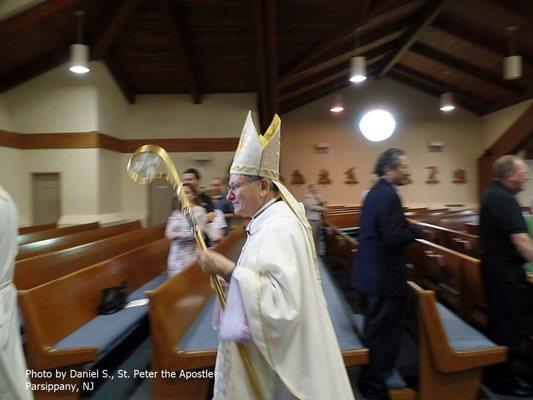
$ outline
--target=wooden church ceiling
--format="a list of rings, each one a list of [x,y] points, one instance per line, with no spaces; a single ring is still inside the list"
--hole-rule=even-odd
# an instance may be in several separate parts
[[[35,76],[68,61],[68,46],[75,42],[75,10],[84,10],[85,43],[91,46],[91,58],[104,60],[127,99],[133,103],[136,94],[159,93],[190,93],[193,102],[201,102],[203,94],[226,92],[258,92],[262,120],[276,112],[286,112],[349,85],[349,59],[357,55],[367,56],[369,75],[377,79],[385,76],[436,96],[445,91],[452,91],[459,105],[480,115],[517,103],[531,97],[533,84],[533,1],[525,0],[47,0],[0,23],[0,93],[8,90]],[[515,80],[503,80],[502,75],[502,60],[508,53],[508,26],[514,26],[518,53],[523,56],[523,77]]]

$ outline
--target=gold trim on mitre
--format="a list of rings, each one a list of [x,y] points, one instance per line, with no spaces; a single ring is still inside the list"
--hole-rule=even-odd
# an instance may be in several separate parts
[[[251,116],[251,112],[249,112],[246,119],[232,165],[230,169],[230,173],[249,175],[255,175],[275,180],[279,179],[280,136],[281,119],[276,114],[271,124],[263,136],[258,134]]]

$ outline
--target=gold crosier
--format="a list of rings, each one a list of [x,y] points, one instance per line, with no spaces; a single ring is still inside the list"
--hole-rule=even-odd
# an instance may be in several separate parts
[[[190,222],[193,228],[196,241],[201,250],[207,250],[201,229],[197,222],[188,198],[185,194],[174,164],[165,150],[159,146],[153,145],[143,145],[136,150],[128,163],[127,170],[131,179],[138,184],[145,185],[156,179],[163,179],[170,183],[175,191],[182,206],[182,210]],[[258,377],[253,369],[247,353],[242,343],[236,343],[255,395],[258,400],[264,400],[260,387]],[[210,274],[209,278],[212,287],[219,299],[222,309],[226,304],[226,298],[219,281],[216,277],[216,275]]]

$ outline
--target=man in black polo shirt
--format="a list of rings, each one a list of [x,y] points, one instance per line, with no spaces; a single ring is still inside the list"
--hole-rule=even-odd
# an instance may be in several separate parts
[[[521,213],[521,209],[514,196],[523,189],[524,183],[527,179],[528,169],[527,164],[520,158],[511,154],[498,158],[493,167],[493,181],[481,199],[480,220],[480,244],[484,252],[481,265],[487,300],[490,308],[489,335],[496,344],[509,346],[509,361],[486,370],[486,381],[494,392],[524,397],[533,395],[532,387],[517,377],[516,358],[519,336],[520,322],[526,305],[527,285],[526,274],[523,266],[526,261],[533,262],[533,243],[528,234],[527,225]]]

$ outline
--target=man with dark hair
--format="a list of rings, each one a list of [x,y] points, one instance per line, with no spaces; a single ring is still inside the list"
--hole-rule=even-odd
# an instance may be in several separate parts
[[[518,373],[516,353],[518,346],[521,319],[526,306],[528,286],[523,266],[526,261],[533,262],[533,244],[519,205],[514,196],[522,189],[528,173],[528,166],[519,156],[507,155],[497,159],[493,166],[493,181],[481,199],[480,218],[480,245],[484,251],[481,266],[487,300],[490,309],[489,320],[489,336],[496,344],[509,346],[509,361],[486,369],[485,381],[495,393],[524,397],[533,395],[532,387],[517,377]]]
[[[358,289],[365,318],[364,338],[370,354],[369,364],[363,370],[361,390],[368,399],[388,399],[387,390],[385,382],[392,372],[400,344],[407,286],[407,269],[405,261],[405,247],[417,238],[421,238],[422,234],[419,228],[409,223],[404,216],[401,200],[397,193],[398,187],[407,184],[411,173],[409,163],[404,151],[400,149],[391,148],[381,154],[375,168],[375,173],[379,180],[368,193],[362,210],[358,252],[356,260],[352,268],[351,285]]]
[[[194,168],[189,168],[183,171],[182,178],[182,182],[191,184],[198,193],[199,193],[197,199],[200,205],[205,209],[207,213],[214,213],[214,206],[212,201],[209,195],[200,192],[199,186],[201,177],[198,171]]]

